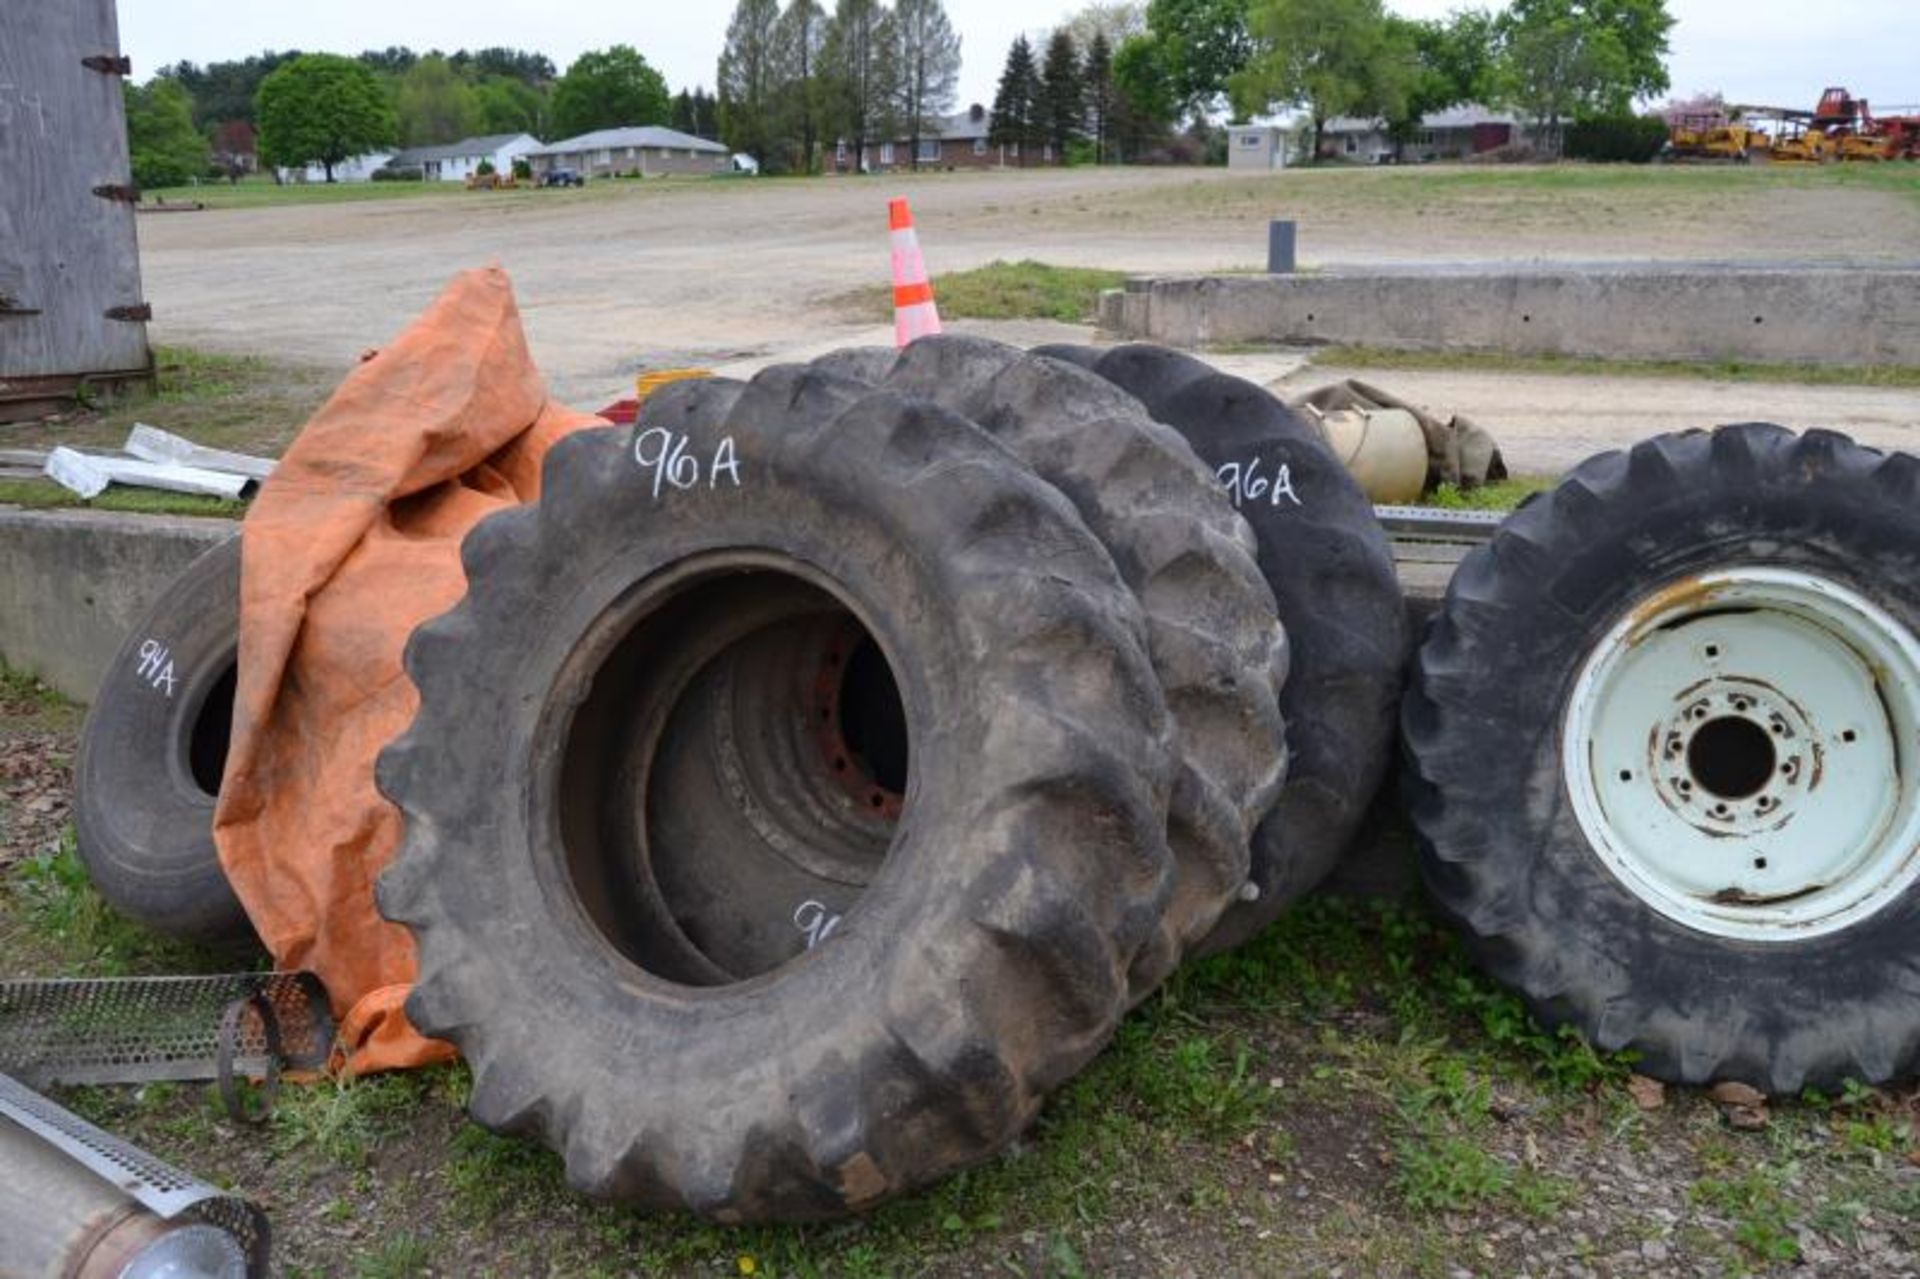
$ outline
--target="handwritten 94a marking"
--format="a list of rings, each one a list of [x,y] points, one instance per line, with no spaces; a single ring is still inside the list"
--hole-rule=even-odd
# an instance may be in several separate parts
[[[701,457],[692,450],[689,438],[663,427],[653,427],[636,434],[633,447],[634,462],[643,472],[652,472],[651,493],[656,502],[667,489],[687,490],[696,487],[704,477],[709,488],[718,488],[723,476],[737,489],[742,483],[739,458],[732,436],[723,437],[703,465]]]
[[[1262,473],[1262,459],[1257,456],[1247,463],[1232,462],[1218,467],[1217,476],[1236,509],[1245,504],[1257,504],[1263,501],[1272,506],[1279,507],[1283,498],[1289,500],[1297,507],[1305,506],[1294,487],[1289,464],[1281,462],[1270,479]]]
[[[175,665],[169,648],[159,641],[150,638],[143,641],[138,651],[136,674],[143,681],[169,698],[173,696],[176,685]]]

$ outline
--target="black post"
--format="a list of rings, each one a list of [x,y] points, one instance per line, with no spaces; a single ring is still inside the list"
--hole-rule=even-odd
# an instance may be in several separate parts
[[[1270,222],[1269,233],[1268,274],[1293,274],[1296,269],[1296,255],[1297,223],[1290,220],[1275,220]]]

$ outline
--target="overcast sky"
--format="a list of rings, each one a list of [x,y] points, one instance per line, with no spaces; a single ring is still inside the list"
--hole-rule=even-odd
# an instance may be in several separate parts
[[[239,57],[269,48],[350,53],[392,45],[444,49],[505,45],[543,51],[562,69],[582,51],[622,42],[637,46],[676,89],[711,84],[732,3],[727,0],[322,0],[121,0],[122,43],[142,80],[157,67],[185,59],[201,63]],[[1670,69],[1675,92],[1723,91],[1729,100],[1810,108],[1824,85],[1844,85],[1882,108],[1920,102],[1920,34],[1913,0],[1824,0],[1816,6],[1779,0],[1668,0],[1677,21]],[[961,103],[989,102],[1007,46],[1023,31],[1037,36],[1082,5],[1071,0],[947,0],[948,11],[963,40]],[[1410,16],[1441,16],[1461,0],[1389,0],[1389,8]]]

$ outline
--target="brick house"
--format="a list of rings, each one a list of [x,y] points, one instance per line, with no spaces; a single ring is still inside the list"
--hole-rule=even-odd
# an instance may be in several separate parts
[[[919,169],[937,171],[978,170],[1021,167],[1020,147],[990,144],[991,117],[986,108],[976,103],[969,110],[945,118],[919,141]],[[914,140],[904,137],[892,141],[868,143],[862,163],[855,165],[851,140],[839,139],[830,157],[829,172],[843,174],[856,172],[881,173],[913,169]],[[1062,162],[1049,144],[1028,156],[1025,167],[1051,167]]]

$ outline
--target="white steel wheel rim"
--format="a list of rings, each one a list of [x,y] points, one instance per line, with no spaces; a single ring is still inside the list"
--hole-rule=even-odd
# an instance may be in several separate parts
[[[1761,942],[1791,942],[1844,930],[1899,899],[1920,877],[1920,645],[1911,631],[1872,601],[1827,578],[1794,569],[1739,566],[1682,579],[1635,603],[1589,654],[1570,695],[1563,719],[1562,771],[1572,810],[1590,846],[1612,876],[1648,906],[1679,923],[1709,935]]]

